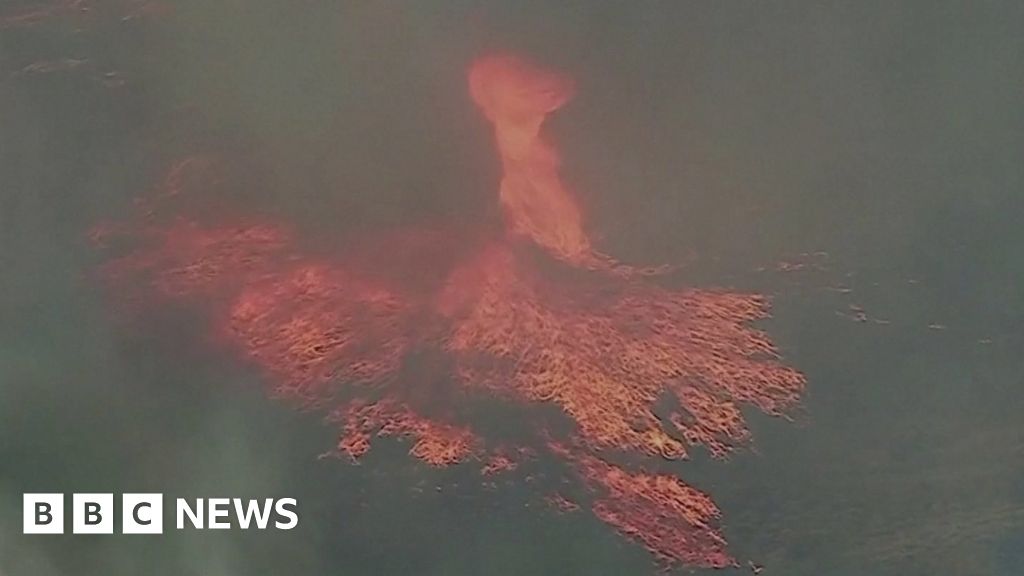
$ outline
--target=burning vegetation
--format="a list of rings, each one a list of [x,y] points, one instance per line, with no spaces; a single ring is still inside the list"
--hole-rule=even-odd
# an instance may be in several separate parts
[[[519,459],[543,455],[564,460],[590,498],[585,504],[550,494],[562,511],[588,505],[594,516],[641,545],[666,565],[724,567],[736,564],[718,527],[719,510],[708,495],[674,477],[643,469],[648,458],[682,459],[697,445],[722,458],[750,437],[740,409],[745,404],[777,416],[796,404],[805,384],[803,375],[781,363],[769,336],[750,325],[768,315],[768,302],[761,295],[692,288],[667,289],[650,281],[650,271],[631,267],[597,251],[586,233],[582,208],[559,176],[559,154],[543,137],[543,120],[572,99],[573,82],[510,55],[479,58],[469,69],[469,90],[484,117],[492,124],[503,171],[499,195],[506,230],[459,248],[459,258],[438,264],[430,248],[446,235],[419,229],[385,232],[365,243],[403,246],[385,258],[368,258],[356,247],[328,257],[305,252],[285,224],[255,220],[209,223],[181,214],[163,214],[161,200],[179,193],[186,172],[205,169],[202,161],[189,160],[171,171],[160,194],[142,203],[137,221],[98,227],[93,237],[102,245],[119,238],[132,248],[108,260],[102,275],[115,291],[136,291],[143,305],[172,301],[201,306],[217,339],[266,371],[274,395],[323,410],[341,429],[337,453],[359,459],[378,436],[406,437],[412,441],[411,455],[435,467],[477,462],[487,475],[516,473]],[[455,406],[475,394],[524,405],[553,404],[571,425],[538,433],[537,446],[511,446],[503,439],[486,437]],[[421,282],[408,279],[422,269],[429,278]],[[418,358],[416,371],[408,368],[411,357]],[[654,407],[672,405],[665,415]]]

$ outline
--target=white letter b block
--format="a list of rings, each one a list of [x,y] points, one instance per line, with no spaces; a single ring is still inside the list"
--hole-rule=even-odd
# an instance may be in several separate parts
[[[63,503],[64,499],[63,494],[47,493],[49,494],[23,494],[23,534],[62,534],[64,529]]]
[[[114,525],[113,518],[114,511],[113,500],[113,494],[73,494],[73,534],[112,534]]]

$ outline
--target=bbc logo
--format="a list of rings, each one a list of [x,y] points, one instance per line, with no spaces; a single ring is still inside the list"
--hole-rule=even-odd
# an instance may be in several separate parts
[[[65,526],[64,495],[57,493],[23,494],[23,534],[63,534]],[[72,494],[72,531],[76,534],[112,534],[114,530],[114,494],[81,494]],[[162,514],[163,508],[163,494],[123,494],[121,501],[121,533],[126,534],[161,534],[163,530]]]
[[[296,498],[269,498],[253,499],[231,498],[198,498],[194,499],[176,498],[174,507],[175,529],[182,530],[191,524],[191,529],[203,530],[241,529],[265,529],[293,530],[299,522]],[[129,493],[121,495],[121,534],[163,534],[163,495],[154,493],[138,494]],[[23,533],[28,534],[63,534],[65,527],[65,495],[56,493],[23,494]],[[74,534],[113,534],[115,507],[113,494],[72,494],[72,529]]]

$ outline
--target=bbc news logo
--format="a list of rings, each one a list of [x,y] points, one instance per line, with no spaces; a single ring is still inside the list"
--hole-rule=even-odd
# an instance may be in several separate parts
[[[298,526],[297,501],[292,498],[254,500],[235,498],[206,498],[190,499],[178,498],[174,502],[176,530],[193,529],[269,529],[290,530]],[[164,497],[159,493],[127,494],[120,496],[121,534],[162,534],[164,527],[163,509]],[[71,521],[73,534],[113,534],[115,514],[114,494],[76,493],[72,495]],[[65,495],[60,493],[23,494],[23,534],[63,534],[65,529]]]

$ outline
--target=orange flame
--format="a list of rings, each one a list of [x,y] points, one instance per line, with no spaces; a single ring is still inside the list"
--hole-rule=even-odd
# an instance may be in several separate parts
[[[592,265],[597,262],[582,224],[582,214],[573,197],[561,181],[558,172],[560,161],[558,154],[541,136],[540,130],[545,117],[568,102],[574,94],[574,86],[571,81],[559,75],[539,69],[516,57],[504,55],[481,58],[474,62],[469,73],[470,92],[475,102],[494,126],[496,144],[501,157],[504,173],[500,188],[500,200],[512,233],[525,236],[557,257],[575,265]]]
[[[768,335],[749,326],[769,313],[766,299],[757,295],[693,289],[668,289],[646,283],[633,269],[595,251],[583,227],[581,209],[558,175],[558,154],[542,137],[543,120],[572,97],[573,83],[512,56],[491,56],[474,61],[469,73],[470,94],[492,125],[505,173],[499,190],[510,237],[471,245],[427,272],[419,263],[440,245],[439,237],[414,228],[372,238],[369,245],[403,246],[382,260],[360,248],[331,259],[303,255],[282,226],[254,222],[205,227],[178,217],[159,223],[155,205],[145,202],[142,229],[102,226],[95,238],[106,241],[119,230],[142,242],[136,252],[107,264],[107,275],[120,287],[140,280],[152,294],[208,304],[217,335],[272,375],[278,395],[325,407],[342,428],[338,451],[356,459],[368,450],[374,435],[413,438],[411,455],[437,467],[479,459],[486,474],[517,470],[517,457],[533,453],[529,446],[513,449],[480,436],[470,423],[456,421],[446,406],[472,390],[524,403],[548,402],[558,406],[575,427],[573,434],[538,447],[571,463],[581,483],[593,493],[592,513],[666,562],[719,567],[733,564],[717,526],[718,509],[707,495],[670,476],[627,470],[606,461],[610,452],[633,452],[652,457],[685,458],[690,447],[703,446],[720,457],[750,438],[739,406],[748,404],[778,415],[798,401],[805,377],[781,363]],[[164,195],[177,197],[189,181],[181,171],[206,165],[197,161],[173,170]],[[408,375],[408,357],[424,353],[444,358],[442,365]],[[675,406],[669,415],[660,418],[653,406],[667,401]]]
[[[555,444],[551,449],[572,463],[586,486],[597,493],[592,506],[595,516],[624,534],[640,542],[668,567],[675,563],[720,568],[735,565],[735,560],[726,552],[726,542],[715,525],[722,514],[709,496],[687,485],[675,477],[662,474],[632,473],[590,454],[573,452]]]

